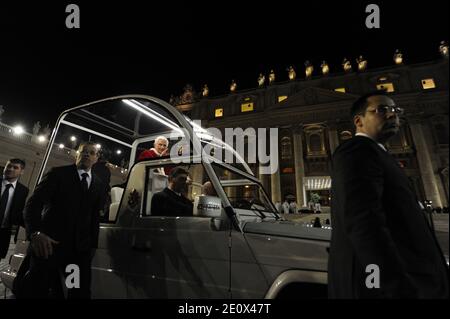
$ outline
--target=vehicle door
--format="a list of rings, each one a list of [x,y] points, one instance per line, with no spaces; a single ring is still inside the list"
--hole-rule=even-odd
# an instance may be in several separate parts
[[[127,240],[129,272],[127,285],[129,298],[230,298],[229,290],[230,270],[229,224],[224,220],[203,216],[194,208],[193,216],[174,216],[168,211],[166,216],[152,216],[151,203],[154,194],[163,191],[168,183],[168,176],[156,173],[155,168],[159,166],[149,161],[135,165],[140,167],[137,171],[141,172],[145,170],[144,174],[135,177],[132,171],[131,180],[142,178],[143,188],[140,213],[133,216],[131,231]],[[183,167],[188,169],[191,182],[187,196],[192,201],[201,194],[201,185],[208,180],[202,164],[192,164]]]

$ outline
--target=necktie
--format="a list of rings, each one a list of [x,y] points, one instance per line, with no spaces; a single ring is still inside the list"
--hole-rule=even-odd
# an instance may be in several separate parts
[[[90,176],[86,173],[84,173],[81,175],[82,177],[81,183],[83,192],[86,193],[88,190],[88,186],[87,177]]]
[[[1,227],[5,213],[9,197],[9,190],[12,186],[12,184],[7,184],[3,193],[0,199],[0,227]]]

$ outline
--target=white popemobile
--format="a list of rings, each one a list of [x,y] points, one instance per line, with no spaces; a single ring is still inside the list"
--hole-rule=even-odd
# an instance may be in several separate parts
[[[126,182],[119,180],[111,183],[111,203],[107,208],[100,227],[99,244],[92,263],[92,298],[327,298],[327,270],[328,250],[331,230],[327,228],[313,228],[281,218],[250,168],[232,147],[213,137],[168,103],[153,97],[141,95],[126,95],[101,100],[70,109],[61,114],[48,146],[38,180],[49,170],[49,159],[62,165],[73,163],[72,156],[74,151],[58,144],[74,135],[80,140],[96,141],[103,149],[120,150],[115,155],[125,156],[124,165],[129,167]],[[152,216],[151,207],[152,195],[166,187],[168,177],[155,168],[175,165],[185,167],[190,173],[191,183],[187,196],[194,204],[193,216]],[[180,153],[179,158],[170,157],[134,162],[140,151],[150,147],[156,137],[161,135],[168,137],[173,150]],[[12,288],[15,278],[25,256],[28,243],[24,239],[24,232],[21,228],[15,254],[11,257],[9,269],[0,274],[2,280],[8,288]],[[218,196],[202,195],[202,185],[210,180]],[[232,154],[234,164],[217,161],[217,152]],[[206,154],[205,149],[214,151]]]

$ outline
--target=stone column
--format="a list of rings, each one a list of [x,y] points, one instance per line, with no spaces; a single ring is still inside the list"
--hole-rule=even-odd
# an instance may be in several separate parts
[[[269,175],[267,174],[260,174],[260,166],[258,166],[257,176],[263,187],[270,196],[271,186],[269,182]]]
[[[294,129],[293,134],[294,158],[295,179],[296,189],[296,196],[298,209],[306,205],[305,190],[304,182],[305,172],[305,167],[303,155],[302,136],[302,127],[298,127]]]
[[[203,166],[200,164],[194,166],[191,175],[191,177],[193,181],[202,185],[203,183],[203,177],[204,173],[203,170]],[[198,185],[192,185],[192,190],[191,194],[193,195],[193,198],[195,198],[195,196],[201,195],[202,191],[202,187],[201,186],[197,184]]]
[[[279,166],[277,170],[274,174],[271,175],[271,192],[272,202],[274,203],[278,202],[282,202],[281,193],[280,171],[280,170]]]
[[[449,188],[449,170],[448,166],[446,167],[440,171],[440,174],[442,181],[444,189],[446,202],[446,206],[448,206],[449,198],[448,200]]]
[[[335,149],[339,146],[339,137],[337,131],[337,129],[335,125],[329,125],[328,128],[329,143],[330,149],[330,155],[334,153]]]
[[[427,146],[427,142],[425,139],[422,125],[417,119],[410,122],[411,132],[416,149],[416,154],[423,183],[424,187],[425,194],[428,200],[432,200],[432,205],[442,207],[442,203],[441,199],[439,195],[439,191],[437,183],[435,176],[435,172],[433,168],[432,161],[429,148]]]
[[[439,174],[435,176],[437,183],[438,188],[441,201],[441,207],[448,206],[448,194],[445,187],[444,183],[444,179],[441,174]]]
[[[237,192],[236,186],[232,187],[226,187],[225,190],[226,193],[229,198],[230,201],[233,202],[236,200]],[[235,179],[236,177],[232,175],[233,173],[230,171],[228,171],[228,175],[226,179],[229,180]]]

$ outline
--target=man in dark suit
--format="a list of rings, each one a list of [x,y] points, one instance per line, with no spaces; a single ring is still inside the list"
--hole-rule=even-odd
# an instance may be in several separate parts
[[[356,136],[340,145],[333,154],[332,167],[332,202],[331,206],[332,232],[328,271],[329,298],[448,298],[448,267],[435,236],[426,221],[408,179],[396,160],[387,152],[383,144],[399,131],[399,116],[403,110],[395,105],[394,101],[382,92],[376,92],[361,97],[353,105],[351,114],[356,130]]]
[[[15,158],[9,160],[6,164],[3,172],[3,176],[0,177],[1,192],[0,201],[0,260],[6,256],[8,251],[11,235],[11,229],[13,225],[19,225],[23,226],[23,211],[26,199],[30,190],[18,181],[19,177],[23,174],[25,167],[25,161]]]
[[[30,269],[24,278],[21,288],[23,298],[44,298],[51,297],[60,298],[64,296],[68,298],[90,298],[91,270],[91,260],[98,242],[99,226],[99,213],[103,206],[102,199],[102,193],[105,188],[98,177],[91,172],[92,165],[98,161],[98,151],[95,144],[89,142],[80,145],[75,165],[56,167],[50,170],[40,181],[26,205],[24,214],[27,237],[31,242],[31,252]],[[65,285],[66,266],[71,264],[79,266],[79,287]],[[78,281],[74,278],[73,283]]]
[[[193,205],[191,201],[185,197],[188,189],[188,171],[181,167],[177,167],[172,169],[168,178],[168,186],[162,191],[153,195],[151,206],[151,215],[156,216],[193,216]]]

